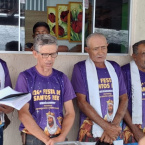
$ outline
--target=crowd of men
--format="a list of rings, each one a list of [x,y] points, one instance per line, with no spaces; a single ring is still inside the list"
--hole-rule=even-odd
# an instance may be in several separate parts
[[[86,40],[86,45],[85,49],[88,54],[87,60],[81,61],[74,65],[71,81],[68,78],[64,73],[53,68],[58,52],[57,53],[58,48],[57,39],[53,36],[49,34],[50,30],[45,22],[37,23],[33,29],[34,42],[31,46],[33,51],[33,55],[36,60],[36,65],[24,71],[19,74],[15,88],[16,91],[27,93],[31,93],[31,100],[18,111],[18,115],[21,122],[19,129],[22,135],[22,145],[52,145],[57,142],[62,142],[67,140],[67,136],[74,122],[75,117],[75,113],[72,100],[76,98],[78,106],[80,110],[80,126],[77,139],[81,142],[91,142],[95,145],[97,141],[100,145],[104,143],[108,144],[121,145],[125,144],[126,145],[145,145],[145,111],[144,113],[145,105],[145,39],[134,44],[133,47],[132,61],[129,63],[121,67],[115,62],[106,60],[108,43],[104,35],[99,33],[94,33],[89,35]],[[12,87],[9,73],[6,62],[0,59],[0,77],[1,89],[7,86]],[[0,105],[0,145],[3,145],[3,129],[5,125],[5,115],[13,111],[13,108],[5,105]]]

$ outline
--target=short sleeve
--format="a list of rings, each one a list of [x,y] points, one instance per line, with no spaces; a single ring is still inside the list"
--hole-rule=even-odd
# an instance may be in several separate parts
[[[24,74],[23,73],[23,72],[19,74],[16,84],[15,90],[21,92],[28,93],[29,92],[28,89],[27,82]]]
[[[123,75],[121,68],[118,64],[115,65],[117,65],[116,69],[117,69],[118,78],[119,84],[119,94],[120,96],[124,94],[128,94],[127,93],[126,87]]]
[[[71,78],[72,85],[74,89],[75,93],[78,93],[86,95],[85,84],[80,70],[78,65],[76,64],[75,64],[72,75],[72,80]]]
[[[4,63],[3,68],[4,66],[5,76],[5,87],[9,86],[12,87],[12,85],[10,77],[8,68],[6,63]]]
[[[63,96],[64,98],[64,102],[74,99],[76,96],[71,83],[67,76],[65,74],[63,75],[64,85],[64,92]]]

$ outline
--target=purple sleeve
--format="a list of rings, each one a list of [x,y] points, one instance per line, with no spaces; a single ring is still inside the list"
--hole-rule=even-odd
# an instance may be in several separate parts
[[[121,68],[119,66],[119,73],[118,77],[119,81],[119,96],[124,95],[122,94],[127,94],[126,86],[125,85],[124,79]]]
[[[127,64],[121,67],[124,80],[125,84],[128,94],[130,93],[129,90],[131,90],[131,79],[130,75],[128,77],[128,74],[130,74],[130,68],[130,64]],[[129,95],[128,96],[129,98]]]
[[[63,95],[64,99],[64,102],[71,100],[76,97],[75,93],[69,79],[68,79],[66,75],[63,75],[64,85],[64,97]]]
[[[5,65],[3,65],[5,73],[5,87],[9,86],[12,87],[11,81],[8,68],[7,69],[7,64],[5,62]]]
[[[74,89],[75,93],[78,93],[86,95],[85,85],[83,79],[79,68],[77,64],[74,66],[74,67],[72,75],[72,80],[71,78],[72,85]]]
[[[23,73],[20,73],[17,80],[15,90],[21,92],[28,93],[29,91],[28,90],[27,83],[25,77]]]

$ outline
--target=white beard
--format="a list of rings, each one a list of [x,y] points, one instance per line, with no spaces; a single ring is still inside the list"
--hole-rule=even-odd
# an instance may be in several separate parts
[[[113,120],[113,112],[110,116],[109,113],[107,113],[107,120],[108,122],[112,122]]]

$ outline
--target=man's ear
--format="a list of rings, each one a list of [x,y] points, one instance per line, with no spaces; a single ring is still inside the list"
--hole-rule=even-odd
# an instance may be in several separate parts
[[[89,48],[87,46],[86,48],[85,46],[85,50],[87,53]]]
[[[135,62],[136,59],[136,54],[132,54],[132,57]]]
[[[38,55],[36,51],[34,49],[33,51],[33,55],[36,59],[37,58],[37,54]]]

